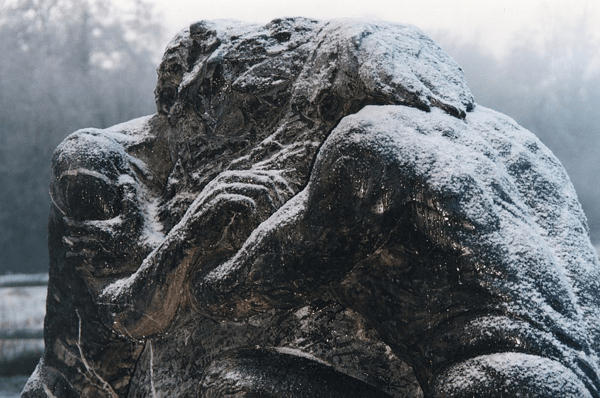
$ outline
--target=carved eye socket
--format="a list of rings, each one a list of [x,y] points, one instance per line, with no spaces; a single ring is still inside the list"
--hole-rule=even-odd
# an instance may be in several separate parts
[[[167,115],[169,114],[170,110],[175,103],[177,99],[177,87],[166,85],[161,90],[158,94],[158,98],[157,103],[160,112]]]
[[[61,193],[63,209],[70,217],[80,220],[107,220],[115,217],[121,212],[121,203],[119,191],[106,177],[101,175],[97,176],[83,173],[76,173],[78,174],[65,175],[61,177],[58,183],[59,192]]]

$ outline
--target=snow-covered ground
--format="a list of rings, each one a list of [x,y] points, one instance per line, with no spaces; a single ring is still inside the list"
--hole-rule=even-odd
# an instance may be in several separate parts
[[[38,286],[47,285],[49,277],[48,273],[43,273],[39,274],[18,274],[0,275],[0,287],[5,287],[18,286],[22,287],[27,286]]]
[[[42,337],[43,326],[47,286],[27,286],[23,287],[13,286],[11,287],[0,287],[0,338],[38,337]]]
[[[45,312],[46,291],[47,275],[7,275],[0,277],[0,398],[9,398],[18,397],[22,388],[44,348],[43,337],[43,323]]]

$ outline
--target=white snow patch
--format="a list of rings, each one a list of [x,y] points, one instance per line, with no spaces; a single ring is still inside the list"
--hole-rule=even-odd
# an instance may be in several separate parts
[[[160,223],[158,214],[159,210],[160,198],[151,198],[144,207],[146,217],[145,220],[143,238],[144,242],[149,246],[153,248],[157,247],[165,238],[163,231],[163,225]]]
[[[38,274],[14,274],[0,275],[0,287],[20,286],[37,285],[44,285],[48,283],[49,277],[48,273],[42,273]]]
[[[328,363],[318,358],[311,354],[301,350],[293,348],[287,347],[274,347],[273,350],[280,353],[290,355],[301,357],[329,366],[331,365]]]
[[[296,311],[294,314],[298,319],[301,319],[305,317],[310,314],[310,310],[309,306],[305,306]]]

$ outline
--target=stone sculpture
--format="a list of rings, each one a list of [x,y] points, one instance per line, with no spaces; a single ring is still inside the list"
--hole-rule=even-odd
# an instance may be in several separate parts
[[[475,105],[459,66],[415,27],[358,20],[315,21],[300,18],[275,20],[264,26],[230,22],[199,22],[182,31],[168,46],[160,66],[156,92],[157,114],[103,130],[85,129],[70,135],[55,152],[51,187],[52,205],[49,227],[50,278],[45,329],[46,352],[24,390],[24,397],[273,396],[281,397],[424,396],[550,396],[599,397],[600,264],[588,239],[586,221],[571,183],[560,163],[536,137],[505,116]]]

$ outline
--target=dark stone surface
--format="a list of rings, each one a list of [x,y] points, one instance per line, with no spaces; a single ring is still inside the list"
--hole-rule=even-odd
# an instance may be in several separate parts
[[[440,48],[415,28],[378,22],[351,20],[320,22],[300,18],[275,20],[264,26],[227,22],[200,22],[181,32],[168,46],[158,71],[157,114],[103,130],[87,129],[72,133],[54,154],[49,242],[51,261],[45,330],[46,352],[25,389],[25,397],[271,396],[277,397],[340,396],[600,396],[598,352],[600,348],[600,264],[588,237],[586,221],[572,186],[560,163],[537,138],[507,117],[475,105],[459,68]]]

